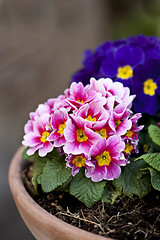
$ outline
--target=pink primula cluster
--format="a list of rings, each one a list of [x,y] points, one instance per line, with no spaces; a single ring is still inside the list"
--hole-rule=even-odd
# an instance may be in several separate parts
[[[98,80],[91,78],[90,80],[90,84],[84,87],[82,83],[72,83],[69,89],[65,90],[64,94],[56,98],[50,99],[44,104],[40,104],[34,113],[30,113],[30,119],[25,126],[25,134],[23,142],[24,145],[29,148],[26,154],[31,155],[38,151],[39,156],[44,157],[56,147],[59,151],[65,155],[66,159],[66,166],[72,168],[72,175],[75,176],[81,167],[85,167],[85,173],[86,177],[91,178],[93,182],[98,182],[104,179],[107,180],[112,180],[119,177],[121,172],[120,166],[126,165],[129,157],[132,152],[137,152],[137,147],[138,141],[137,132],[141,130],[144,126],[136,126],[138,120],[142,115],[139,113],[133,115],[131,108],[132,102],[135,96],[131,95],[129,89],[118,82],[114,82],[108,78],[106,79],[102,78]]]

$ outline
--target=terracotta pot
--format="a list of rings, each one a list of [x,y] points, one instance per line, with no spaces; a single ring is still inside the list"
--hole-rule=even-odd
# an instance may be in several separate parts
[[[17,151],[12,160],[10,165],[9,174],[9,182],[11,191],[16,204],[19,211],[24,221],[34,236],[38,240],[106,240],[110,238],[105,238],[100,236],[83,230],[75,227],[69,224],[64,222],[61,220],[50,214],[38,205],[30,196],[24,187],[21,176],[21,173],[26,161],[22,160],[21,156],[24,149],[24,147],[20,147]]]

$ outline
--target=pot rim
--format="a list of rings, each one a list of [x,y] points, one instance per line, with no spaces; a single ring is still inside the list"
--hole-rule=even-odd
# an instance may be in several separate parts
[[[25,218],[23,212],[22,214],[22,210],[26,209],[24,210],[28,213],[26,214],[32,213],[32,222],[37,221],[37,216],[39,222],[47,224],[48,229],[52,228],[55,231],[67,235],[74,234],[73,239],[81,239],[80,237],[85,235],[85,236],[87,240],[111,240],[111,238],[108,238],[104,237],[91,233],[67,223],[61,220],[49,213],[37,204],[32,198],[26,190],[23,184],[21,174],[24,167],[27,161],[23,160],[22,157],[22,153],[25,147],[21,146],[22,147],[19,147],[12,159],[9,169],[9,183],[12,194],[12,195],[20,213],[25,222]],[[27,227],[30,229],[30,226]],[[63,227],[62,229],[62,225],[63,223]]]

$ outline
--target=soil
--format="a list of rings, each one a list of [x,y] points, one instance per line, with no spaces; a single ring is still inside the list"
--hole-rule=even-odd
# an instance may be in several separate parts
[[[138,240],[142,239],[159,240],[160,238],[160,193],[157,191],[153,191],[148,195],[141,199],[135,196],[133,198],[129,198],[124,196],[120,197],[115,201],[114,205],[106,204],[103,202],[98,202],[94,204],[92,208],[88,208],[74,197],[67,193],[59,192],[54,191],[54,192],[48,194],[44,194],[41,190],[39,195],[35,195],[33,186],[31,182],[32,176],[32,165],[28,164],[23,172],[23,178],[24,184],[27,190],[33,199],[43,208],[58,218],[66,222],[75,226],[91,232],[97,234],[115,239],[126,240],[124,239],[134,240],[138,239]]]

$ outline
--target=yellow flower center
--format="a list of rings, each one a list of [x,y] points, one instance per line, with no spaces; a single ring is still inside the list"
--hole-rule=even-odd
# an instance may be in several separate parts
[[[90,115],[86,118],[86,120],[91,121],[96,121],[98,119],[95,117],[91,118],[93,117]]]
[[[125,135],[130,138],[133,136],[133,132],[129,130],[128,130]]]
[[[84,166],[85,168],[85,159],[82,155],[78,155],[80,156],[76,156],[73,160],[72,163],[76,165],[76,167],[80,167]]]
[[[147,144],[144,144],[143,147],[144,152],[146,153],[148,151],[149,147]]]
[[[80,129],[77,129],[76,132],[77,136],[77,140],[80,142],[87,141],[88,137],[85,135],[84,130]]]
[[[117,120],[119,121],[115,122],[115,128],[116,128],[121,124],[121,120]]]
[[[58,134],[59,132],[62,136],[63,134],[63,132],[66,127],[66,121],[64,124],[60,124],[59,127]]]
[[[157,88],[157,84],[152,80],[154,79],[147,79],[144,83],[144,88],[143,89],[145,94],[151,96],[155,95],[155,91]]]
[[[95,132],[99,133],[102,137],[103,138],[108,138],[107,133],[106,135],[107,132],[105,128],[102,129],[98,131]]]
[[[128,65],[124,65],[126,66],[120,67],[118,69],[117,77],[123,79],[127,79],[133,77],[133,72],[132,68]]]
[[[125,145],[124,153],[125,151],[127,154],[131,154],[131,152],[133,149],[133,148],[132,144],[128,143]]]
[[[40,138],[41,142],[46,142],[48,140],[46,138],[51,134],[47,131],[46,131],[42,133],[42,137]]]
[[[80,99],[76,100],[78,102],[83,104],[85,102],[82,100],[78,100]]]
[[[101,166],[105,165],[108,166],[111,160],[111,158],[108,151],[104,151],[102,154],[97,156],[96,159],[98,161],[98,165]]]

